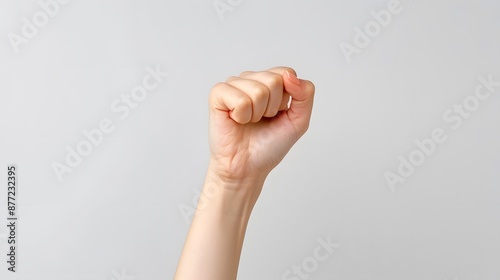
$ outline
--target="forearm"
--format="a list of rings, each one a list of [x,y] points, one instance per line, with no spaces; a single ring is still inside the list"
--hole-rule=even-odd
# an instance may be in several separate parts
[[[292,68],[284,67],[277,67],[262,71],[245,71],[238,77],[230,77],[224,82],[217,83],[212,89],[209,96],[209,130],[210,160],[207,175],[194,217],[181,256],[174,280],[236,280],[239,261],[246,229],[253,208],[259,196],[266,178],[271,171],[284,157],[294,144],[308,129],[313,104],[314,86],[310,81],[299,79]]]
[[[263,179],[251,179],[228,182],[217,177],[209,170],[204,185],[201,196],[204,200],[198,204],[184,247],[174,280],[232,280],[236,279],[240,256],[246,229],[252,210],[256,202],[264,181]]]

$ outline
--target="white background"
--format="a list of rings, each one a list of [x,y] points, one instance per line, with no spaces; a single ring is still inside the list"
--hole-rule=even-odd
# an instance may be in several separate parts
[[[363,28],[375,18],[370,14],[387,8],[390,0],[322,1],[230,1],[232,10],[219,16],[211,0],[170,1],[150,0],[74,0],[60,8],[27,44],[20,44],[17,54],[8,36],[12,33],[22,36],[23,16],[33,22],[33,14],[43,10],[36,0],[0,0],[0,171],[0,279],[101,280],[149,280],[172,279],[188,228],[188,221],[179,209],[192,208],[196,191],[202,187],[208,158],[207,131],[207,96],[213,84],[246,70],[263,70],[280,65],[292,66],[301,78],[313,81],[317,87],[310,129],[269,177],[253,213],[246,236],[238,279],[282,279],[285,272],[312,255],[319,239],[329,236],[341,246],[325,261],[318,263],[307,279],[491,280],[500,278],[500,87],[477,107],[457,130],[442,118],[445,112],[474,94],[480,76],[500,82],[500,3],[493,0],[450,1],[400,0],[400,11],[348,62],[340,47],[343,42],[355,46],[355,27]],[[18,273],[7,272],[6,209],[7,164],[18,165]],[[103,118],[111,119],[116,128],[60,182],[51,166],[55,161],[65,165],[66,147],[74,148],[85,139],[81,130],[96,129]],[[404,181],[391,190],[383,174],[388,171],[397,174],[400,154],[406,159],[417,147],[414,141],[430,137],[435,128],[442,128],[448,138]],[[143,81],[148,66],[171,73],[125,120],[111,110],[111,104]]]

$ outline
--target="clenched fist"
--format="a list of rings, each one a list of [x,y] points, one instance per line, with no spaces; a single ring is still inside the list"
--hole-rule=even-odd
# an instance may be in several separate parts
[[[277,67],[265,71],[255,72],[250,71],[244,72],[238,77],[231,77],[224,82],[219,83],[214,86],[209,96],[209,117],[210,169],[218,178],[230,182],[245,180],[264,180],[272,169],[281,161],[293,145],[308,130],[313,104],[313,100],[315,89],[314,84],[306,80],[298,79],[294,70],[286,67]]]
[[[179,280],[235,280],[247,225],[253,208],[259,196],[265,180],[270,171],[279,163],[294,144],[308,129],[313,103],[315,87],[311,82],[297,78],[296,73],[292,68],[276,67],[266,71],[256,72],[244,72],[238,77],[230,77],[227,81],[214,86],[209,96],[209,138],[211,155],[208,171],[200,197],[204,199],[204,204],[198,204],[182,253],[174,279]]]

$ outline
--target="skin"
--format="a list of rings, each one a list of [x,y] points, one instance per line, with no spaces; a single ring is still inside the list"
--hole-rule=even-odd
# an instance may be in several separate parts
[[[239,77],[231,77],[224,82],[216,84],[210,92],[209,101],[209,131],[210,159],[206,176],[200,199],[178,265],[174,280],[236,280],[239,262],[246,229],[252,210],[260,194],[266,178],[273,168],[279,164],[291,148],[308,129],[313,106],[315,87],[310,81],[298,79],[294,69],[286,67],[276,67],[264,71],[254,72],[250,71],[244,72]]]

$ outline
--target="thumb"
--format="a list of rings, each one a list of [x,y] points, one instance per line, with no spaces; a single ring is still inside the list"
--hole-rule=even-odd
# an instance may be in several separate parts
[[[312,112],[313,102],[315,90],[315,87],[313,83],[307,80],[298,79],[294,74],[286,70],[283,75],[284,85],[285,91],[290,94],[292,99],[291,102],[290,107],[287,111],[288,116],[298,131],[302,134],[306,132],[308,128]]]

